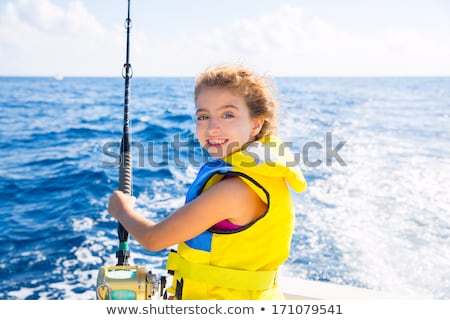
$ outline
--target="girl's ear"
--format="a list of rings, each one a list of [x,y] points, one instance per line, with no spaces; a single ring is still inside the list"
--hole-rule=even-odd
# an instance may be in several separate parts
[[[257,117],[252,119],[253,123],[252,131],[252,135],[255,136],[259,134],[261,130],[264,123],[264,117]]]

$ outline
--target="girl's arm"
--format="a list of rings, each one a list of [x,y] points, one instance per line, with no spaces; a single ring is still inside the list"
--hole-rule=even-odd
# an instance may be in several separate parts
[[[196,199],[185,205],[160,222],[156,223],[141,216],[133,210],[134,198],[116,190],[110,200],[108,210],[111,216],[119,220],[124,227],[142,246],[151,251],[157,251],[190,239],[201,233],[220,221],[227,219],[231,222],[238,225],[244,225],[253,221],[267,210],[267,206],[248,185],[243,182],[240,178],[232,177],[223,180],[202,193]]]

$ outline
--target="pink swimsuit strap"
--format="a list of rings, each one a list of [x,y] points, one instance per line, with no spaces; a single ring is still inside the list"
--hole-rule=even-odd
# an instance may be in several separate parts
[[[243,226],[236,225],[232,223],[227,220],[223,220],[212,226],[216,229],[221,230],[235,230],[240,228]]]

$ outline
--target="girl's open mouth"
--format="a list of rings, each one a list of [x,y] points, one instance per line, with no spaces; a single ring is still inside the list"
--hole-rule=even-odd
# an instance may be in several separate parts
[[[228,140],[229,139],[212,138],[210,139],[208,139],[207,142],[208,147],[214,147],[219,148],[223,146]]]

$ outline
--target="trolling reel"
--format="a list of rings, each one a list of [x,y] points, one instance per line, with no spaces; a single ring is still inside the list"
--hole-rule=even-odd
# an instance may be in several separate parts
[[[147,271],[145,267],[141,266],[104,266],[99,269],[97,278],[96,299],[99,300],[150,300],[167,299],[167,295],[165,289],[167,281],[165,276],[158,277],[150,271]]]
[[[129,265],[128,260],[130,253],[126,239],[128,234],[119,222],[118,232],[120,241],[119,248],[116,252],[116,257],[118,258],[118,262],[116,266],[106,266],[100,267],[97,277],[96,296],[96,300],[144,300],[167,299],[167,294],[165,290],[167,280],[165,276],[158,277],[143,266]]]

